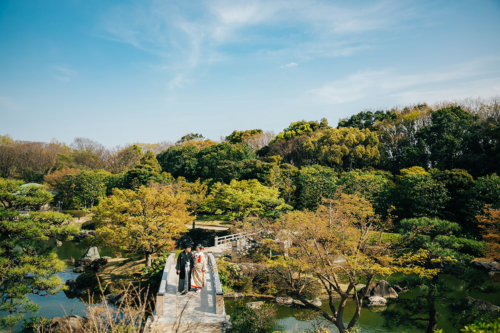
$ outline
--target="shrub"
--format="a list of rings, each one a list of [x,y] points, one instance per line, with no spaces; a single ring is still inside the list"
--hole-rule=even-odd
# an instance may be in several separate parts
[[[461,330],[462,332],[483,333],[491,332],[492,333],[500,332],[500,319],[496,319],[495,321],[488,322],[480,321],[482,322],[477,321],[470,325],[466,326],[462,329]]]
[[[254,278],[254,287],[258,290],[259,294],[268,295],[287,295],[288,290],[285,285],[286,284],[281,283],[277,275],[271,270],[265,270]]]
[[[29,319],[27,319],[23,320],[22,325],[21,333],[45,332],[49,330],[48,329],[50,324],[50,319],[46,317],[42,316],[39,316],[41,317],[31,315]]]
[[[94,223],[92,220],[84,222],[81,226],[81,229],[86,230],[95,230],[97,226],[95,221]]]
[[[302,290],[301,295],[306,299],[312,300],[320,296],[321,295],[322,287],[320,283],[317,279],[309,277],[306,277],[299,281],[297,281],[296,287],[298,290]]]
[[[232,328],[227,332],[236,333],[271,333],[275,331],[273,328],[276,322],[277,307],[274,305],[265,303],[256,309],[252,309],[242,302],[239,302],[233,307],[230,322],[231,320]]]
[[[86,216],[87,214],[88,213],[83,210],[63,210],[63,213],[72,215],[75,218],[80,218]]]

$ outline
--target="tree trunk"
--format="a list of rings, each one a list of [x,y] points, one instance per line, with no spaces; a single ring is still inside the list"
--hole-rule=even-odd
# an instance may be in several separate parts
[[[146,267],[151,267],[152,259],[152,254],[148,252],[146,254]]]
[[[429,291],[427,299],[429,306],[429,322],[426,333],[432,333],[436,331],[437,327],[437,314],[434,300],[436,287],[438,280],[439,276],[437,275],[433,277],[433,285],[431,290]]]
[[[195,220],[193,220],[192,227],[192,229],[195,229]]]
[[[336,319],[336,325],[339,331],[339,333],[346,333],[346,329],[343,322],[343,315],[347,299],[347,298],[342,297],[341,300],[340,305],[339,303]]]

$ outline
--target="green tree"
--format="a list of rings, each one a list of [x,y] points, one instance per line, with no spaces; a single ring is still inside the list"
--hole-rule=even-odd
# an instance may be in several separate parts
[[[160,174],[161,170],[161,166],[155,156],[151,151],[148,151],[141,159],[139,164],[134,167],[126,172],[124,179],[124,187],[130,189],[135,189],[141,186],[148,186],[150,182],[161,183],[165,183],[169,182],[169,178],[167,173]]]
[[[424,151],[425,147],[422,141],[417,138],[417,134],[420,129],[430,124],[430,108],[425,104],[420,104],[415,106],[405,108],[402,110],[392,110],[396,116],[380,120],[375,123],[374,127],[377,133],[381,146],[379,150],[381,154],[381,160],[380,165],[384,168],[394,173],[398,172],[400,169],[415,166],[428,167],[425,163],[426,156]]]
[[[194,181],[197,179],[198,159],[198,153],[200,149],[196,145],[188,144],[183,145],[173,146],[158,154],[157,158],[161,166],[162,170],[169,173],[176,178],[181,176],[186,178],[189,181]]]
[[[85,171],[75,174],[67,174],[62,177],[62,181],[57,184],[58,197],[63,201],[63,206],[66,208],[73,208],[77,209],[84,208],[92,208],[97,203],[99,199],[106,196],[108,180],[111,175],[109,172],[101,170],[93,171]]]
[[[251,215],[276,215],[283,211],[292,209],[292,207],[285,204],[283,200],[279,198],[279,193],[278,189],[265,186],[256,180],[245,180],[239,181],[233,180],[228,184],[216,183],[211,187],[210,192],[207,198],[205,209],[209,212],[219,216],[223,219],[230,220],[242,219]]]
[[[146,154],[144,154],[140,160],[140,165],[146,166],[150,166],[153,172],[160,173],[161,171],[161,167],[156,157],[153,152],[147,150]]]
[[[316,209],[322,198],[331,198],[336,194],[338,180],[336,171],[330,168],[317,165],[304,167],[299,170],[296,179],[296,199],[295,208],[302,209],[316,210]]]
[[[389,326],[400,326],[409,327],[414,326],[421,329],[426,329],[426,333],[432,333],[436,331],[439,311],[435,304],[450,304],[457,300],[449,299],[450,288],[439,279],[442,274],[451,274],[463,279],[468,275],[474,274],[470,266],[471,261],[476,257],[484,255],[484,247],[482,242],[454,236],[460,232],[460,226],[456,223],[429,217],[406,219],[401,221],[399,227],[400,233],[399,248],[397,252],[402,254],[424,250],[420,265],[426,269],[438,269],[438,273],[431,278],[411,277],[404,278],[398,283],[411,289],[419,287],[422,292],[417,298],[407,298],[398,300],[398,307],[405,311],[388,310],[383,313]]]
[[[451,169],[458,168],[465,164],[469,164],[466,160],[469,156],[471,148],[475,146],[472,141],[475,137],[474,135],[477,130],[477,125],[478,117],[474,116],[458,107],[450,107],[431,112],[431,116],[432,124],[419,130],[417,137],[425,143],[425,152],[428,152],[428,161],[432,167],[440,169]]]
[[[492,208],[500,209],[500,177],[494,174],[477,178],[473,186],[466,194],[466,204],[465,208],[466,212],[465,219],[465,225],[467,225],[466,232],[477,236],[479,232],[478,224],[476,216],[481,214],[483,209],[487,205],[491,205]]]
[[[185,135],[181,137],[182,138],[175,143],[177,144],[181,144],[189,141],[198,140],[204,139],[204,136],[202,134],[196,133],[189,133]]]
[[[108,169],[113,173],[119,173],[127,170],[133,167],[138,164],[143,156],[143,153],[141,147],[135,144],[134,144],[120,150],[113,154],[108,162],[109,166]]]
[[[467,204],[469,200],[470,192],[474,186],[475,182],[471,175],[466,170],[460,169],[445,170],[441,171],[436,169],[430,169],[429,172],[434,180],[443,184],[448,192],[449,199],[446,203],[441,213],[442,216],[448,220],[459,223],[464,233],[475,236],[477,233],[477,225],[469,223],[467,219]]]
[[[325,129],[331,129],[326,118],[322,118],[320,122],[314,121],[307,121],[303,120],[301,121],[293,122],[273,139],[270,144],[278,143],[277,142],[285,140],[289,140],[295,137],[301,136],[313,133],[313,132]]]
[[[449,199],[448,192],[444,184],[433,179],[432,176],[421,167],[414,167],[400,170],[401,175],[396,177],[396,185],[393,190],[392,195],[392,201],[396,209],[394,214],[400,218],[409,218],[427,216],[433,217],[442,215],[445,206]]]
[[[193,144],[188,143],[180,146],[171,147],[157,156],[161,166],[164,171],[170,173],[174,177],[183,177],[192,182],[199,178],[203,180],[212,179],[215,181],[223,181],[228,182],[232,179],[247,178],[252,174],[257,174],[261,173],[262,163],[248,161],[257,159],[255,153],[247,146],[233,145],[226,142],[219,144],[208,144],[201,148]]]
[[[338,128],[343,127],[351,127],[361,129],[368,129],[372,131],[375,130],[375,126],[377,122],[385,121],[387,120],[391,121],[396,119],[396,113],[393,111],[387,111],[379,110],[374,112],[370,111],[363,111],[346,119],[342,119],[339,121]]]
[[[0,177],[0,202],[5,209],[18,209],[22,207],[29,207],[33,209],[37,209],[49,203],[53,200],[53,195],[46,190],[45,186],[37,185],[33,185],[23,186],[23,181],[4,179]]]
[[[54,212],[30,212],[29,216],[19,214],[16,209],[24,205],[37,206],[50,202],[53,196],[42,187],[30,188],[26,190],[20,187],[21,182],[5,180],[0,178],[0,195],[3,203],[8,203],[0,211],[0,311],[4,313],[0,321],[0,328],[11,330],[28,313],[36,313],[40,307],[28,299],[30,294],[45,296],[53,295],[63,289],[63,281],[55,274],[64,270],[65,265],[52,250],[47,241],[51,238],[62,240],[68,239],[78,228],[69,224],[71,216]],[[15,193],[15,198],[10,197],[9,193]]]
[[[338,129],[330,129],[319,131],[313,135],[304,142],[304,146],[307,151],[311,152],[314,159],[318,164],[345,170],[351,170],[354,168],[359,168],[376,164],[380,156],[378,149],[378,139],[376,133],[368,131],[368,129],[360,130],[356,128],[347,128],[343,127]]]
[[[224,162],[228,161],[237,162],[245,160],[255,159],[256,157],[252,150],[247,147],[249,146],[242,147],[225,143],[221,143],[221,144],[209,146],[201,150],[198,155],[197,174],[199,178],[206,179],[213,178],[211,179],[218,180],[224,178],[224,174],[220,173],[219,166],[224,160]]]
[[[377,171],[370,171],[354,170],[341,174],[337,184],[344,187],[343,192],[349,194],[357,194],[363,196],[371,202],[376,212],[380,215],[385,215],[386,212],[390,205],[390,193],[394,185],[392,180],[393,176],[389,172]]]
[[[169,186],[148,187],[140,186],[136,191],[113,189],[113,195],[100,201],[99,205],[93,208],[94,215],[92,220],[96,222],[96,237],[107,246],[130,253],[140,252],[146,257],[146,267],[151,267],[151,256],[162,251],[172,249],[174,245],[173,238],[177,237],[182,232],[187,230],[186,224],[192,222],[194,217],[189,214],[186,195],[181,192],[177,193]]]
[[[233,131],[230,135],[225,137],[225,138],[229,143],[233,144],[237,144],[245,142],[253,136],[263,133],[264,132],[260,129],[252,129],[254,130],[237,131]]]
[[[110,173],[105,171],[100,170],[98,171],[91,171],[83,172],[75,177],[78,190],[81,202],[83,200],[83,205],[86,209],[88,204],[92,210],[95,203],[101,198],[105,197],[106,193],[106,180]]]
[[[296,183],[296,178],[298,174],[299,169],[289,164],[281,163],[281,156],[275,156],[270,158],[273,161],[270,164],[271,167],[266,175],[266,184],[276,188],[280,191],[280,196],[284,199],[286,204],[292,204],[297,186]]]

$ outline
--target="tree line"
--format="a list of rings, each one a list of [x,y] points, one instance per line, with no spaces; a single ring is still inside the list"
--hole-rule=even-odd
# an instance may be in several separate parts
[[[262,253],[267,254],[271,250],[290,254],[268,262],[302,301],[344,332],[357,322],[365,293],[356,298],[356,311],[348,326],[344,327],[342,314],[349,291],[342,289],[338,281],[349,281],[348,289],[354,290],[360,281],[369,282],[378,277],[401,273],[408,277],[399,282],[410,288],[424,286],[426,291],[421,297],[403,304],[406,314],[387,312],[390,325],[405,325],[418,316],[431,333],[435,331],[438,315],[435,304],[447,300],[440,278],[442,273],[471,278],[479,274],[469,267],[475,257],[498,258],[500,215],[499,139],[500,111],[498,98],[439,103],[432,106],[423,104],[381,111],[364,111],[340,122],[335,129],[326,120],[293,122],[278,135],[258,129],[233,132],[217,142],[204,138],[200,133],[189,133],[174,143],[145,144],[140,142],[111,150],[89,139],[78,138],[68,146],[54,140],[49,143],[15,141],[8,136],[0,136],[0,259],[2,286],[0,308],[10,314],[0,325],[10,327],[21,319],[20,314],[35,309],[26,296],[31,293],[52,294],[60,290],[60,280],[51,276],[64,268],[47,246],[37,244],[50,238],[67,239],[76,231],[69,216],[53,212],[35,213],[27,217],[18,213],[22,207],[61,203],[63,209],[82,209],[93,212],[98,241],[127,252],[144,254],[149,267],[153,255],[172,247],[173,242],[200,213],[235,222],[253,221],[250,228],[267,231],[263,238],[278,239],[292,237],[291,242],[276,243],[263,240]],[[301,287],[294,275],[284,271],[305,273],[298,277],[316,276],[329,292],[332,315],[315,308],[301,294]],[[339,268],[337,262],[320,262],[327,255],[342,256],[347,266]],[[21,187],[24,182],[42,182],[50,191],[35,185]],[[334,292],[342,298],[340,307],[333,306]],[[386,240],[384,232],[400,235]]]

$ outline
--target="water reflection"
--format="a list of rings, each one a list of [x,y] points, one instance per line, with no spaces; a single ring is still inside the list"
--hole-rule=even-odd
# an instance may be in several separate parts
[[[53,296],[45,297],[31,295],[30,299],[40,306],[39,316],[45,316],[49,318],[73,314],[83,316],[86,308],[85,304],[90,301],[95,304],[100,301],[99,297],[90,300],[88,295],[81,296],[67,293],[63,291]],[[418,333],[418,330],[396,328],[388,329],[383,326],[385,321],[378,309],[372,310],[363,306],[357,326],[362,333],[398,333],[403,331],[407,333]],[[304,319],[303,310],[299,308],[283,306],[278,306],[277,321],[276,329],[299,332],[313,328],[310,321]],[[449,296],[460,298],[467,296],[488,301],[496,305],[500,305],[500,292],[487,294],[475,291],[469,292],[465,290],[465,282],[450,276],[441,276],[442,280],[455,290]],[[77,259],[84,255],[89,247],[81,243],[63,242],[62,246],[57,247],[53,249],[58,255],[60,259]],[[453,313],[450,307],[441,307],[442,315],[439,319],[438,327],[447,332],[454,333],[459,331],[451,325],[448,319]],[[74,273],[72,265],[68,264],[66,271],[56,274],[65,281],[76,279],[80,273]],[[345,311],[345,320],[350,319],[355,310],[356,305],[354,301],[348,300]],[[115,257],[111,249],[99,248],[100,256],[106,256]],[[230,316],[232,307],[236,301],[226,298],[226,310]],[[414,291],[400,294],[401,298],[412,298],[418,296],[418,292]],[[322,306],[325,311],[330,312],[326,301]],[[316,319],[325,323],[323,317],[316,317]],[[257,299],[247,299],[243,302],[255,301]],[[398,304],[394,304],[389,306],[393,308]],[[15,331],[21,329],[19,324]],[[331,332],[337,332],[334,327]]]

